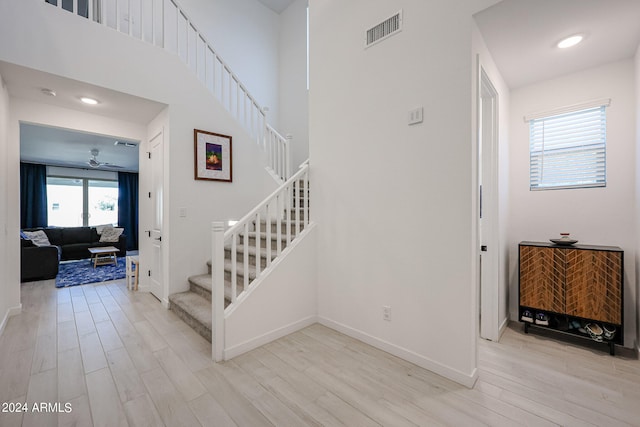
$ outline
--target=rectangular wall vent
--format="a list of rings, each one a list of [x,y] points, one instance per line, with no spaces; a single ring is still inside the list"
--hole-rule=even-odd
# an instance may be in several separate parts
[[[382,22],[374,26],[366,31],[366,43],[365,47],[368,47],[380,42],[394,34],[402,30],[402,9],[400,11]]]
[[[132,148],[137,148],[138,146],[139,145],[133,142],[123,141],[116,140],[114,144],[116,146],[122,146]]]

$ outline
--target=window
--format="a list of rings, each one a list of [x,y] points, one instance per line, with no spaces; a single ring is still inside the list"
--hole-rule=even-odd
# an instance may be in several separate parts
[[[606,187],[606,111],[607,102],[595,106],[543,116],[541,115],[528,119],[530,124],[530,190],[574,188],[599,187]]]
[[[104,224],[118,225],[118,181],[78,178],[54,177],[50,176],[47,179],[48,221],[49,226],[71,227],[76,226],[92,226]]]
[[[45,2],[51,4],[55,6],[59,6],[58,2],[61,1],[60,7],[65,10],[72,12],[74,11],[74,0],[45,0]],[[86,18],[88,17],[88,0],[77,0],[76,7],[77,14]],[[94,1],[94,11],[96,6]]]

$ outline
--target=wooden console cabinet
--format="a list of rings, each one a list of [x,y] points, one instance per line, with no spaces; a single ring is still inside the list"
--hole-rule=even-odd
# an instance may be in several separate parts
[[[534,242],[520,242],[519,247],[519,318],[525,325],[525,333],[530,325],[542,327],[591,339],[583,327],[590,323],[616,331],[614,337],[601,341],[609,345],[610,353],[614,355],[614,344],[623,345],[623,251],[617,247],[580,245],[568,246]],[[549,319],[549,325],[536,324],[535,320],[538,313],[544,314]],[[533,315],[533,322],[523,321],[523,314],[527,311]]]

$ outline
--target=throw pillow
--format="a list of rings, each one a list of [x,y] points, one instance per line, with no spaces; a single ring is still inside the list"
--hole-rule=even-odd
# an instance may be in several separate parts
[[[25,231],[24,233],[27,237],[30,240],[37,246],[49,246],[51,245],[46,234],[43,230],[38,230],[34,231]]]
[[[102,242],[118,242],[120,236],[123,232],[124,228],[105,228],[102,233],[101,237],[99,241]]]
[[[110,224],[103,224],[105,225],[101,225],[95,226],[97,234],[100,235],[102,234],[105,229],[112,229],[114,225]]]

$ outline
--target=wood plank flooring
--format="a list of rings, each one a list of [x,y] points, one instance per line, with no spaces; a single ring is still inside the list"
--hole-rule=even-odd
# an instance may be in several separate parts
[[[604,351],[576,346],[536,335],[525,335],[518,324],[507,330],[500,343],[479,342],[479,380],[472,391],[356,340],[316,324],[222,364],[210,361],[210,345],[149,294],[129,292],[123,281],[56,289],[52,280],[22,284],[23,313],[11,318],[0,340],[0,402],[27,403],[31,411],[33,403],[58,403],[61,412],[0,413],[0,426],[295,426],[545,426],[640,426],[640,361],[627,357],[611,357]],[[64,413],[66,403],[71,404],[71,412]]]

